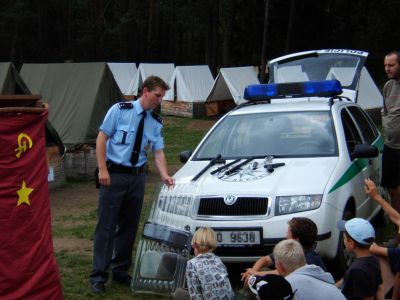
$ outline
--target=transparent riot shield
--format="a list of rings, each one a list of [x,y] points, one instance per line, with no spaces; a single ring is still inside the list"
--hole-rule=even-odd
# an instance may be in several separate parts
[[[191,249],[191,243],[192,235],[190,226],[183,226],[184,230],[173,221],[180,215],[189,216],[198,198],[198,185],[188,184],[177,184],[173,189],[169,189],[165,186],[161,188],[152,207],[148,221],[144,226],[143,232],[137,250],[135,264],[133,272],[131,287],[135,293],[147,293],[165,295],[169,295],[180,287],[184,287],[186,265]]]
[[[173,228],[161,225],[150,223],[146,223],[144,227],[143,234],[138,247],[135,266],[133,273],[131,286],[134,292],[160,294],[164,295],[172,293],[176,288],[184,286],[186,264],[189,257],[191,244],[191,237],[190,232],[179,231]]]

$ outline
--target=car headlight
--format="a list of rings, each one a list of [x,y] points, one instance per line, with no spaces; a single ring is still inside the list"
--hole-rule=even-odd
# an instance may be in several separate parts
[[[276,197],[275,211],[275,215],[281,215],[298,212],[316,209],[319,208],[322,200],[322,195],[301,195],[299,196],[280,196]]]

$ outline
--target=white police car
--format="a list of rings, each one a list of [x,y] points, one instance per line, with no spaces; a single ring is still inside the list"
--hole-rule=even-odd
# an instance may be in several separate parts
[[[381,154],[383,139],[368,114],[348,97],[357,94],[349,88],[358,86],[359,77],[366,56],[365,52],[341,53],[342,60],[325,58],[314,67],[308,59],[315,60],[314,53],[308,57],[304,55],[299,59],[307,68],[298,67],[286,56],[282,62],[270,65],[271,79],[276,82],[275,76],[285,75],[294,79],[289,83],[276,83],[264,85],[253,85],[246,88],[244,97],[248,102],[229,112],[216,123],[193,152],[182,152],[181,159],[185,164],[174,176],[178,185],[173,189],[163,188],[154,206],[149,222],[174,230],[193,233],[197,227],[206,226],[214,228],[217,233],[219,245],[217,252],[225,262],[249,262],[269,253],[277,242],[285,238],[288,220],[298,216],[311,218],[318,226],[318,241],[317,250],[324,258],[333,260],[338,268],[343,266],[343,249],[340,236],[336,226],[338,220],[354,216],[370,219],[378,213],[379,207],[367,197],[364,191],[364,179],[369,177],[379,184],[381,172]],[[304,73],[302,80],[284,68],[286,63]],[[348,80],[341,85],[338,76]],[[327,77],[334,80],[318,81]],[[348,73],[354,74],[351,80]]]

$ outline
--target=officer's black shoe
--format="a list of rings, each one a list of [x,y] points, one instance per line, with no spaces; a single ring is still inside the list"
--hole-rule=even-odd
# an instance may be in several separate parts
[[[91,282],[91,287],[93,292],[98,294],[105,293],[106,291],[106,289],[104,283],[100,282]]]
[[[113,281],[114,281],[120,284],[130,286],[132,277],[129,274],[125,273],[113,273]]]

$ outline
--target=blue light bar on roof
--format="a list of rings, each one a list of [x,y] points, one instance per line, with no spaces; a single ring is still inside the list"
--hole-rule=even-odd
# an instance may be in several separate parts
[[[244,99],[251,101],[262,101],[279,98],[290,98],[313,97],[331,97],[339,95],[342,93],[342,88],[340,82],[337,80],[327,80],[325,81],[313,81],[292,83],[270,84],[249,85],[245,88],[244,95]]]

